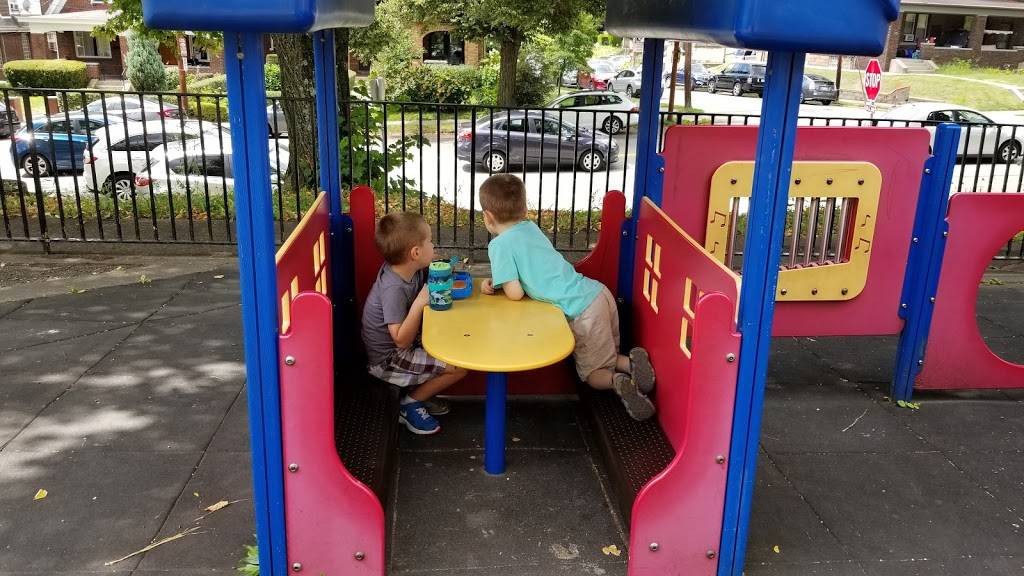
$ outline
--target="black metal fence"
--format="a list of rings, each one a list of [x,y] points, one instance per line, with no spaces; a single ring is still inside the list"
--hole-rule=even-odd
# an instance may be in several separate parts
[[[229,245],[234,242],[232,159],[226,95],[51,90],[37,95],[5,88],[0,101],[8,111],[0,116],[0,157],[2,240],[39,242],[112,242]],[[588,251],[599,229],[601,199],[608,190],[632,191],[639,115],[635,110],[505,108],[353,100],[342,104],[339,159],[344,187],[369,183],[379,195],[380,210],[418,210],[432,223],[438,247],[471,255],[485,248],[488,238],[476,200],[478,187],[491,173],[518,173],[527,184],[531,216],[563,252],[580,255]],[[318,167],[315,126],[289,132],[284,110],[292,105],[313,108],[312,102],[268,98],[267,118],[277,240],[285,239],[315,197]],[[963,124],[962,151],[954,174],[953,191],[1021,193],[1024,188],[1024,126]],[[811,200],[805,207],[792,199],[790,230],[787,257],[794,261],[826,259],[834,255],[833,245],[841,244],[841,207]],[[660,149],[666,127],[676,124],[757,125],[756,114],[661,113]],[[910,121],[806,117],[801,125],[826,126],[929,126]],[[1018,234],[996,258],[1024,260],[1024,243]]]

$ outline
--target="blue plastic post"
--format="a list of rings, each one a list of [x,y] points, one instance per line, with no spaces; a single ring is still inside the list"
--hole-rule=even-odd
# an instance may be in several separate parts
[[[661,205],[664,162],[657,150],[657,145],[660,126],[660,105],[662,90],[662,80],[664,40],[649,38],[644,40],[639,116],[632,216],[624,224],[622,250],[620,260],[618,292],[620,298],[625,302],[631,301],[632,295],[637,220],[643,196],[650,197],[656,204]]]
[[[742,576],[755,475],[775,298],[790,184],[805,57],[804,53],[774,52],[769,55],[764,92],[742,273],[738,323],[742,338],[727,482],[722,538],[718,575]]]
[[[898,345],[896,367],[891,393],[893,400],[910,401],[914,382],[921,369],[934,308],[934,302],[943,260],[948,225],[946,217],[953,172],[956,162],[960,128],[957,124],[945,123],[937,128],[932,155],[925,164],[918,200],[899,313],[905,321]]]
[[[507,377],[506,373],[489,373],[487,377],[487,387],[485,413],[485,472],[495,475],[503,474],[505,470],[506,402]]]
[[[280,403],[278,368],[278,316],[276,287],[275,246],[269,167],[269,139],[266,111],[263,51],[263,38],[260,33],[224,33],[224,45],[235,178],[234,185],[238,253],[246,366],[256,525],[261,574],[279,576],[286,575],[286,557]]]

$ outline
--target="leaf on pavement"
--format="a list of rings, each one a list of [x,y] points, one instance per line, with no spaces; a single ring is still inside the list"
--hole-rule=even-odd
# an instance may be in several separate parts
[[[779,545],[775,545],[774,547],[773,545],[773,552],[777,554],[781,553]]]
[[[195,526],[185,530],[184,531],[151,544],[141,549],[116,560],[105,562],[104,565],[109,566],[149,551],[164,544],[177,540],[186,536],[197,532],[201,527]]]
[[[617,545],[613,544],[602,548],[603,555],[612,555],[617,557],[621,555],[621,550],[618,549]]]
[[[48,491],[44,489],[39,489],[35,494],[33,498],[34,501],[42,500],[48,496]]]

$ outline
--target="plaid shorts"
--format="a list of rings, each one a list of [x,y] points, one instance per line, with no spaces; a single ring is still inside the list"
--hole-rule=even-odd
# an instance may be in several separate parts
[[[420,385],[444,373],[447,368],[447,364],[431,356],[421,346],[403,349],[398,349],[386,360],[380,364],[369,366],[368,370],[371,375],[377,378],[400,387],[406,387]]]

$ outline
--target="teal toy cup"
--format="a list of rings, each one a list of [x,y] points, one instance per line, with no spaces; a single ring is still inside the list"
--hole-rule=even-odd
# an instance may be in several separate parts
[[[453,301],[452,295],[453,277],[454,277],[452,264],[448,261],[436,261],[431,263],[428,269],[428,274],[427,285],[429,296],[429,305],[433,310],[442,311],[451,309]]]

